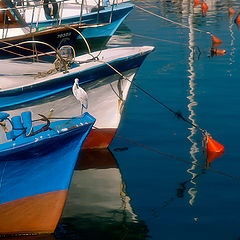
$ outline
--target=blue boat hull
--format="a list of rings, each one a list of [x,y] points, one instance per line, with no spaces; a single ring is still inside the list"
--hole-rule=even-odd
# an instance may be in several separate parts
[[[86,39],[91,50],[93,50],[102,49],[113,35],[124,20],[132,10],[133,9],[133,5],[131,5],[127,7],[114,12],[112,17],[111,24],[107,24],[102,26],[97,27],[97,35],[96,33],[96,29],[92,28],[86,28],[81,32]],[[86,44],[80,35],[79,37],[78,35],[76,42],[75,41],[76,51],[78,53],[87,52],[87,48]],[[110,18],[110,13],[106,16],[106,20]]]
[[[90,39],[94,39],[96,37],[101,38],[106,37],[110,38],[114,33],[120,25],[133,9],[135,5],[131,4],[127,4],[129,5],[116,5],[111,13],[111,8],[107,11],[100,12],[99,17],[98,23],[101,24],[105,24],[105,25],[98,28],[98,33],[97,37],[96,34],[93,28],[86,28],[82,33],[84,37],[90,40]],[[96,20],[97,16],[96,16],[90,20],[89,21],[89,16],[85,16],[87,17],[83,17],[83,22],[89,23],[89,22],[93,23],[97,21]],[[83,39],[82,38],[82,37],[78,36],[77,40]],[[111,23],[111,24],[108,23],[112,22]]]
[[[35,44],[34,48],[32,43],[25,43],[21,45],[8,47],[11,45],[16,45],[23,42],[28,41],[40,41],[49,44],[56,49],[57,49],[64,45],[73,45],[75,42],[79,34],[75,30],[68,28],[62,28],[58,30],[54,30],[46,32],[37,32],[33,34],[24,35],[17,37],[12,38],[8,38],[0,42],[0,59],[13,58],[24,57],[33,55],[36,51],[40,54],[53,51],[53,49],[46,45],[42,44]],[[80,32],[84,29],[78,29]]]
[[[29,56],[33,54],[33,44],[25,44],[20,46],[23,48],[15,47],[9,47],[9,44],[14,45],[24,41],[29,41],[33,40],[37,41],[41,41],[51,45],[52,46],[57,49],[64,45],[72,45],[75,43],[78,45],[76,50],[78,54],[83,52],[87,50],[86,44],[82,38],[77,31],[79,31],[87,41],[92,51],[103,47],[135,6],[132,4],[128,4],[128,5],[116,6],[111,14],[111,8],[101,11],[98,17],[97,12],[89,14],[83,16],[82,23],[88,24],[82,27],[78,27],[76,31],[72,29],[68,28],[57,31],[59,32],[50,31],[46,33],[42,32],[38,32],[24,36],[14,38],[10,38],[6,39],[7,44],[2,41],[0,43],[0,59],[11,58],[15,58],[25,56]],[[53,51],[48,46],[41,44],[36,44],[35,48],[38,52],[40,54]],[[75,18],[70,18],[62,20],[61,24],[70,24],[79,22],[79,17]],[[39,23],[39,30],[43,29],[52,23],[48,21],[46,22]],[[53,20],[52,25],[55,25]],[[4,49],[6,46],[9,48]],[[96,24],[99,25],[92,26]]]
[[[0,189],[0,235],[11,234],[26,234],[49,233],[54,231],[62,212],[64,206],[74,169],[79,153],[81,146],[88,134],[93,124],[93,118],[88,118],[89,124],[80,128],[76,128],[69,132],[68,131],[56,137],[42,139],[38,136],[34,144],[24,144],[17,149],[12,149],[5,151],[0,151],[0,176],[1,180]]]

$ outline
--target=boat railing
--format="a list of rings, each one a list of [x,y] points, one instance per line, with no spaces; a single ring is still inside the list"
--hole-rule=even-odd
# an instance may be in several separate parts
[[[106,6],[120,4],[128,2],[130,2],[130,0],[99,0],[101,1],[97,0],[83,0],[85,1],[87,5],[94,5],[96,6],[99,2],[101,6]],[[72,0],[72,2],[74,2],[78,4],[81,4],[82,0]]]
[[[12,2],[9,0],[2,0],[0,6],[0,28],[2,31],[2,38],[6,38],[9,29],[14,28],[21,28],[31,33],[45,28],[51,26],[57,26],[65,24],[73,24],[71,23],[88,25],[97,24],[107,24],[111,23],[114,6],[118,0],[112,0],[113,5],[106,5],[105,1],[97,0],[97,5],[91,5],[93,0],[78,0],[78,4],[75,0],[66,1],[62,0],[46,0],[36,1],[38,0],[18,1]],[[100,21],[100,11],[104,9],[105,6],[111,8],[111,13],[109,18],[104,20],[105,22]],[[83,14],[90,14],[93,13],[97,13],[97,16],[95,22],[90,22],[89,19],[83,19]]]

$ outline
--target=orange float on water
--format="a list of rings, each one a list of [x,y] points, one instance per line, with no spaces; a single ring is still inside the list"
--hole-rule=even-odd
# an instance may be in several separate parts
[[[209,135],[207,135],[207,152],[211,152],[222,153],[224,152],[224,146],[216,141]]]
[[[207,13],[206,12],[208,9],[208,5],[203,1],[202,5],[202,9],[203,13]]]
[[[221,44],[222,42],[222,40],[221,40],[213,35],[212,34],[212,39],[213,47],[215,47]]]
[[[198,0],[194,0],[194,5],[195,7],[201,4],[202,2]]]
[[[240,25],[240,14],[239,14],[236,19],[236,21],[235,19],[236,23]]]

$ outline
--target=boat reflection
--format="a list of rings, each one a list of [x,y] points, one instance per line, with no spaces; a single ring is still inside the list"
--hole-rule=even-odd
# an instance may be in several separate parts
[[[205,167],[208,168],[209,168],[211,163],[217,158],[223,155],[225,153],[221,152],[212,152],[208,151],[207,153],[207,157],[205,163]]]
[[[83,148],[107,148],[112,140],[118,127],[130,87],[138,68],[131,69],[133,70],[121,73],[128,79],[124,79],[117,74],[111,75],[110,77],[104,78],[81,85],[88,94],[88,112],[96,118],[95,127],[90,133],[83,145]],[[10,115],[17,115],[21,109],[33,112],[33,119],[37,119],[39,112],[53,121],[59,118],[67,118],[70,116],[75,116],[80,114],[80,104],[73,95],[71,89],[67,90],[38,100],[32,104],[31,102],[20,105],[8,111]]]
[[[44,235],[46,234],[40,234],[42,235],[37,235],[27,236],[26,234],[26,236],[6,237],[2,238],[5,240],[56,240],[56,237],[54,235],[50,234]]]
[[[110,39],[106,46],[109,47],[117,47],[130,45],[132,44],[132,40],[133,36],[131,31],[126,24],[122,23],[118,29],[115,33]]]
[[[113,155],[108,149],[94,150],[88,150],[90,149],[81,151],[75,170],[71,186],[68,197],[58,229],[55,234],[57,238],[66,232],[68,236],[69,231],[73,234],[84,236],[88,239],[145,239],[147,231],[146,225],[143,222],[139,221],[130,204],[130,199],[125,192],[125,185],[122,180],[120,171],[117,163]]]
[[[4,238],[4,240],[46,240],[79,239],[117,239],[141,240],[145,239],[148,231],[144,221],[139,221],[130,204],[130,199],[125,192],[125,185],[122,180],[120,171],[117,163],[111,152],[107,149],[99,150],[85,150],[81,151],[78,161],[76,165],[66,204],[60,221],[54,234],[50,235],[22,236]]]

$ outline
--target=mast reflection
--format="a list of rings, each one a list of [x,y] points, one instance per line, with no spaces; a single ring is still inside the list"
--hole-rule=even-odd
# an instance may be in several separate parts
[[[196,121],[195,120],[195,114],[196,116],[194,109],[198,104],[195,99],[195,84],[196,86],[195,79],[196,75],[194,67],[194,43],[195,37],[194,39],[193,20],[193,15],[191,12],[188,17],[189,29],[190,29],[189,34],[189,40],[188,44],[190,52],[188,60],[189,69],[187,70],[189,73],[188,77],[189,79],[189,96],[187,97],[189,101],[188,108],[188,109],[190,113],[188,118],[193,125],[197,125]],[[191,179],[190,182],[193,186],[189,188],[188,193],[190,197],[189,202],[190,206],[194,204],[197,193],[196,184],[195,179],[197,175],[197,173],[195,173],[196,165],[195,165],[198,161],[196,155],[199,151],[199,149],[197,145],[197,143],[194,137],[197,133],[197,129],[193,126],[189,128],[191,134],[187,137],[192,144],[190,151],[191,158],[193,159],[192,162],[193,163],[189,169],[187,169],[187,172],[191,175]],[[194,8],[193,4],[190,9],[190,11]]]

